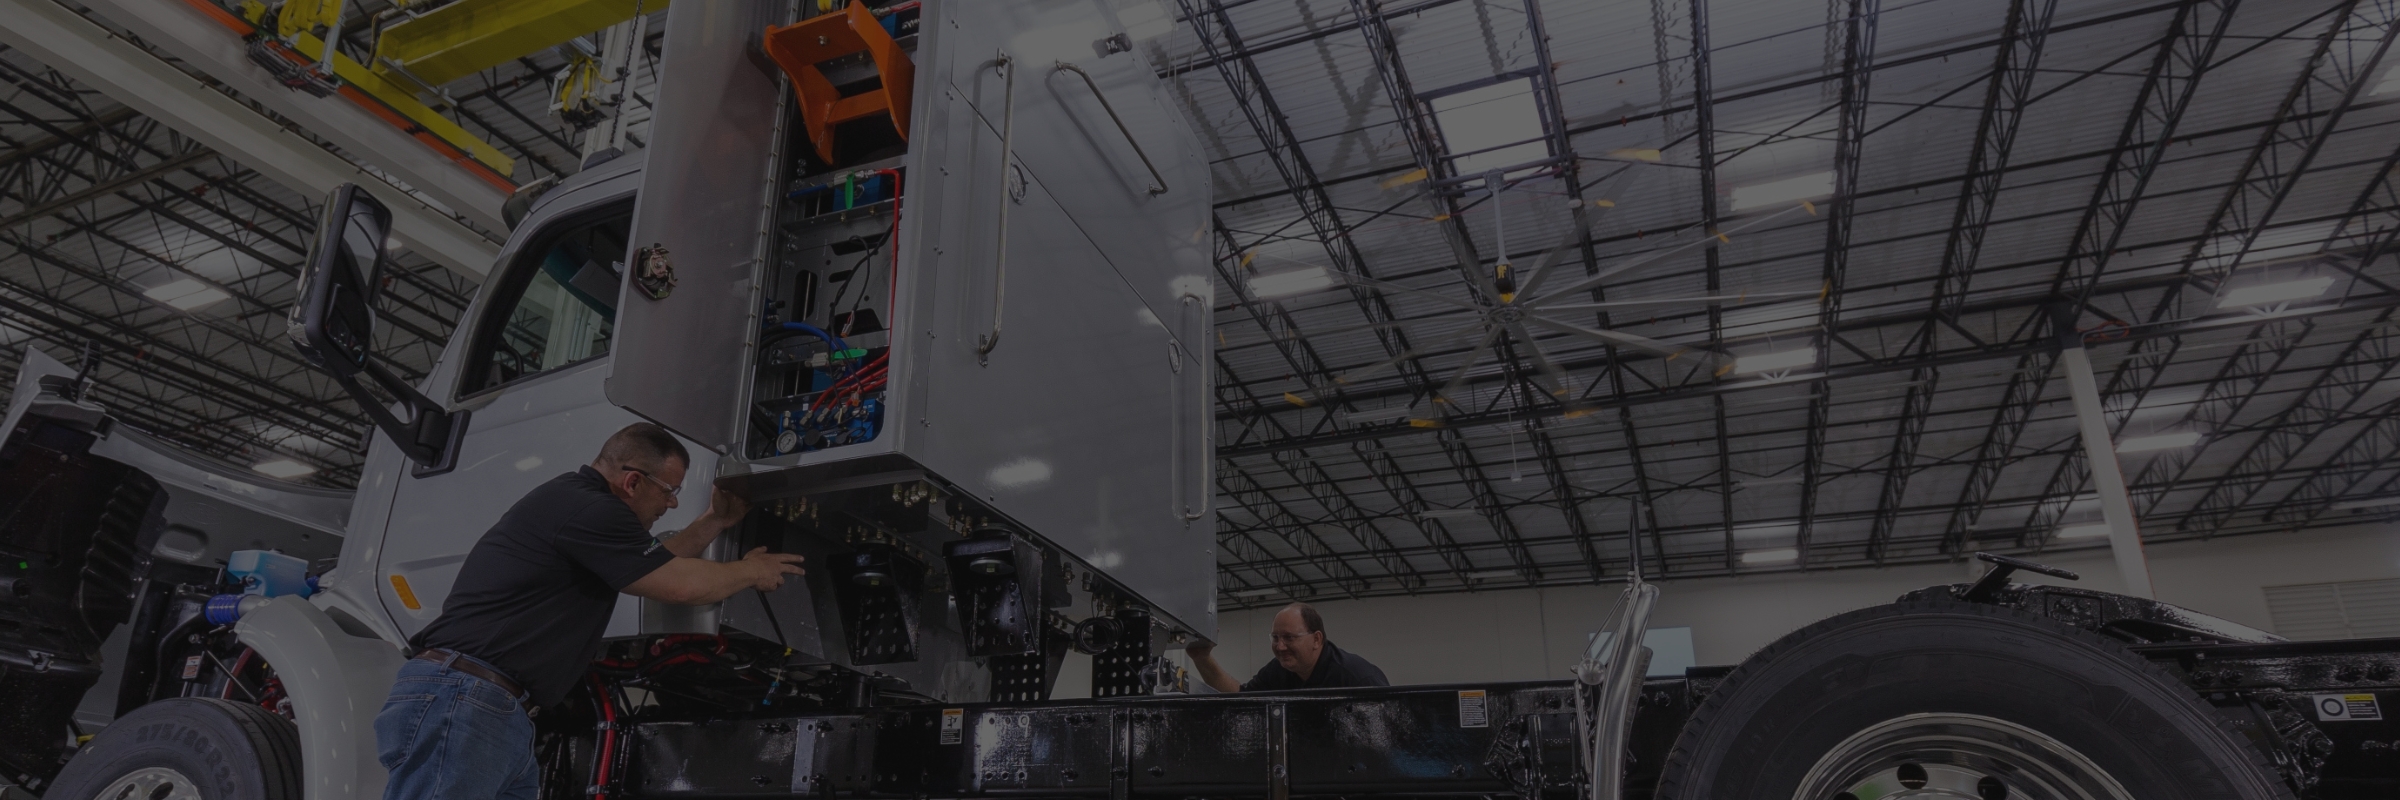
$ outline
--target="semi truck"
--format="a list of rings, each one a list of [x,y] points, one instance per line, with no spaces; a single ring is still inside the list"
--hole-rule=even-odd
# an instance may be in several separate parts
[[[479,535],[526,490],[589,459],[608,433],[639,419],[667,426],[694,452],[690,476],[743,495],[754,509],[710,557],[762,547],[808,556],[806,579],[699,608],[623,598],[582,687],[535,717],[545,797],[1106,798],[1478,797],[1877,800],[1881,798],[2375,798],[2400,796],[2399,641],[2295,642],[2154,600],[2012,581],[2021,572],[2067,573],[1998,555],[1976,583],[1934,587],[1802,628],[1737,664],[1651,677],[1641,636],[1659,588],[1634,572],[1573,674],[1546,682],[1230,694],[1201,694],[1162,654],[1216,637],[1210,172],[1179,106],[1099,2],[854,1],[844,5],[684,2],[669,9],[652,137],[641,150],[594,154],[576,175],[520,200],[507,244],[425,380],[410,383],[376,349],[390,191],[347,186],[328,197],[291,320],[293,343],[356,398],[379,428],[352,493],[296,486],[183,452],[110,416],[78,368],[29,351],[1,444],[0,778],[45,799],[379,797],[385,782],[371,727],[414,633],[438,615],[452,578]],[[1089,698],[1053,699],[1069,651],[1090,656]]]

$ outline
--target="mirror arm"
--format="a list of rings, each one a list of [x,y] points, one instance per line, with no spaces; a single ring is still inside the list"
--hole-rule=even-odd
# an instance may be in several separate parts
[[[404,422],[363,388],[353,376],[330,371],[343,388],[355,398],[377,424],[411,460],[428,467],[447,461],[454,454],[448,452],[453,416],[437,402],[418,391],[379,362],[370,359],[361,368],[376,384],[395,397],[407,408],[409,419]]]

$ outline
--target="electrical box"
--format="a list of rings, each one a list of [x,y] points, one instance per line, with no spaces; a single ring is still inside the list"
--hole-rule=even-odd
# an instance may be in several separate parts
[[[608,385],[609,399],[720,453],[719,483],[773,509],[774,527],[830,542],[847,584],[817,609],[886,608],[885,627],[834,637],[878,660],[904,654],[923,613],[899,613],[916,583],[947,580],[939,553],[969,532],[1003,528],[1041,545],[1087,590],[1151,607],[1162,635],[1214,636],[1210,184],[1198,141],[1150,62],[1113,22],[1114,4],[1094,0],[1049,2],[861,2],[788,12],[762,4],[674,5]]]

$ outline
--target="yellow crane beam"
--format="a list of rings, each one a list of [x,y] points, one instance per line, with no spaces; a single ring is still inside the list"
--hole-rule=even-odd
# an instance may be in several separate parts
[[[379,75],[405,83],[401,73],[429,87],[438,86],[555,46],[591,32],[632,19],[638,10],[644,14],[665,10],[668,0],[459,0],[386,27],[377,43],[373,68]]]

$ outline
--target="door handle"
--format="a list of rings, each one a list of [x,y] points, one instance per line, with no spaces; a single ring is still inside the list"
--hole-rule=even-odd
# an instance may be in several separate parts
[[[1123,122],[1093,78],[1082,67],[1060,60],[1054,64],[1054,72],[1069,71],[1080,77],[1103,107],[1112,121],[1149,172],[1154,183],[1146,189],[1150,195],[1166,194],[1169,188],[1161,175],[1147,156],[1145,151]]]
[[[1205,346],[1182,348],[1180,338],[1170,339],[1171,354],[1174,359],[1173,399],[1169,406],[1174,417],[1170,428],[1173,432],[1170,449],[1173,510],[1186,521],[1197,521],[1210,515],[1213,496],[1211,475],[1213,460],[1207,398],[1209,372]],[[1204,343],[1208,306],[1195,294],[1182,294],[1178,300],[1183,332],[1191,335],[1193,342]],[[1183,369],[1182,355],[1191,352],[1196,363],[1193,368]],[[1193,381],[1197,386],[1187,387],[1185,381]]]
[[[1009,207],[1015,201],[1009,185],[1013,155],[1013,93],[1015,69],[1013,59],[1004,51],[999,51],[994,62],[995,69],[1005,72],[1003,115],[1001,130],[1001,156],[999,160],[999,201],[993,273],[994,278],[991,326],[989,332],[978,337],[977,348],[979,364],[988,364],[988,356],[999,343],[1003,325]]]

